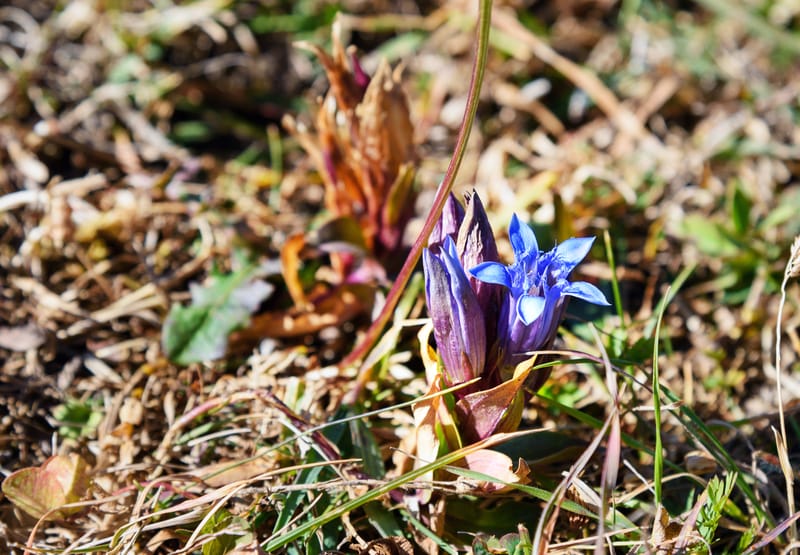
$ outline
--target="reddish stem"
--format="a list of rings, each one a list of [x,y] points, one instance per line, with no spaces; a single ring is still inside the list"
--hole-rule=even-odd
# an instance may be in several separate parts
[[[447,171],[438,189],[430,212],[417,239],[386,298],[385,305],[360,342],[349,355],[338,364],[342,368],[350,366],[363,359],[379,338],[390,318],[416,266],[430,234],[441,215],[446,200],[452,188],[464,154],[475,116],[486,63],[491,15],[491,0],[480,0],[480,7],[478,40],[465,112],[459,131],[453,156],[450,161]],[[356,384],[344,402],[351,403],[357,399],[363,386],[370,377],[371,368],[362,368]]]

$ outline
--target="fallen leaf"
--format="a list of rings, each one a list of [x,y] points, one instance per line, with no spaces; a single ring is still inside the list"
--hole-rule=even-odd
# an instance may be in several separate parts
[[[357,551],[359,555],[414,555],[414,550],[412,545],[407,538],[397,536],[391,536],[371,541]]]
[[[56,510],[64,505],[77,502],[82,498],[90,482],[87,463],[77,454],[53,456],[40,466],[21,469],[8,476],[2,483],[2,491],[12,503],[34,518],[49,520],[62,519],[81,510],[79,507],[74,507]]]
[[[262,457],[253,460],[239,461],[229,461],[216,463],[192,470],[190,474],[199,478],[210,487],[218,488],[237,481],[247,480],[264,473],[274,468],[276,464],[275,461]]]
[[[14,327],[0,327],[0,348],[8,349],[13,351],[22,352],[38,348],[44,344],[47,338],[46,331],[31,323],[23,325]]]
[[[363,284],[346,284],[316,295],[309,296],[310,308],[305,310],[294,307],[290,310],[269,312],[254,316],[249,326],[233,334],[231,341],[233,351],[261,340],[266,337],[277,338],[299,337],[317,332],[327,327],[340,325],[362,314],[368,313],[371,308],[374,296],[374,288]]]
[[[483,449],[466,455],[463,460],[463,465],[470,470],[496,478],[498,481],[478,481],[476,485],[477,489],[485,493],[494,493],[509,489],[508,484],[520,483],[524,484],[528,482],[528,477],[530,470],[524,459],[519,459],[516,472],[513,468],[512,460],[505,454],[489,449]]]
[[[282,273],[288,291],[298,309],[307,309],[309,305],[300,278],[301,254],[306,246],[306,242],[305,235],[300,232],[289,237],[282,247],[280,252]]]

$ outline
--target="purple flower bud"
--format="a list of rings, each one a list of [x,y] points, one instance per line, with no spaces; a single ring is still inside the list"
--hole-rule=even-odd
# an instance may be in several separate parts
[[[463,208],[451,192],[445,202],[441,216],[437,221],[428,239],[428,248],[436,252],[441,248],[446,237],[450,237],[455,240],[459,232],[465,213]]]
[[[464,268],[471,268],[485,262],[498,261],[498,254],[493,232],[483,205],[475,191],[467,199],[467,210],[457,234],[457,248],[458,254]],[[478,298],[482,310],[486,315],[486,311],[497,305],[499,288],[492,284],[481,281],[469,274],[470,283]]]
[[[546,253],[540,252],[533,229],[521,222],[515,213],[509,225],[509,237],[514,253],[514,262],[507,266],[491,261],[480,264],[470,270],[471,275],[483,282],[501,285],[508,289],[500,311],[498,335],[503,358],[502,364],[507,370],[529,357],[530,352],[550,348],[554,340],[557,329],[563,317],[568,297],[576,297],[595,304],[605,306],[609,304],[602,292],[589,282],[570,282],[567,278],[574,268],[586,257],[595,238],[570,238]]]
[[[444,370],[445,384],[450,386],[465,382],[481,375],[484,369],[486,353],[486,336],[484,316],[475,293],[471,287],[465,271],[457,255],[456,246],[449,234],[445,239],[437,255],[430,249],[423,250],[423,266],[425,277],[426,299],[429,312],[432,319],[437,348]],[[467,388],[459,392],[459,396],[465,395],[475,388]]]

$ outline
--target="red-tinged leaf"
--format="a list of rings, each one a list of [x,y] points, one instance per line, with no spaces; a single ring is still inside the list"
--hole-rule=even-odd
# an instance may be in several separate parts
[[[472,442],[486,438],[496,433],[515,431],[520,424],[524,402],[523,386],[532,368],[528,368],[520,373],[515,377],[491,389],[478,391],[470,394],[459,400],[456,407],[461,424],[460,428],[465,439]]]
[[[476,485],[479,490],[485,493],[496,493],[510,488],[507,484],[519,483],[524,484],[529,482],[528,477],[530,469],[523,459],[519,459],[517,470],[514,472],[512,460],[505,454],[489,449],[483,449],[466,455],[463,460],[463,465],[468,469],[497,479],[497,482],[487,481],[479,481]]]
[[[8,476],[2,483],[2,491],[10,501],[29,515],[38,519],[43,517],[47,520],[62,519],[80,510],[80,508],[57,509],[65,504],[74,503],[81,499],[89,485],[88,465],[78,454],[52,456],[41,466],[21,469]]]

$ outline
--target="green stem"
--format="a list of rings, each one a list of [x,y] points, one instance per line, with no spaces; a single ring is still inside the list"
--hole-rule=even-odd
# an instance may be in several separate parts
[[[362,359],[377,341],[389,320],[420,257],[428,238],[440,216],[447,198],[451,190],[464,155],[476,112],[485,69],[489,43],[489,35],[491,16],[491,0],[480,0],[478,41],[465,113],[459,132],[453,156],[435,197],[432,208],[417,239],[387,296],[385,305],[360,342],[348,356],[339,365],[343,367],[350,366]],[[357,397],[365,379],[364,373],[368,373],[371,369],[363,369],[352,396]]]

